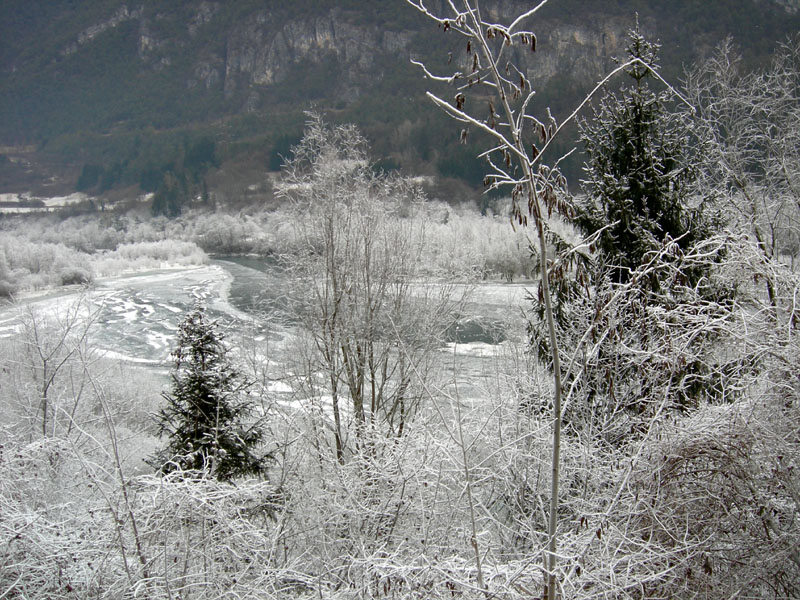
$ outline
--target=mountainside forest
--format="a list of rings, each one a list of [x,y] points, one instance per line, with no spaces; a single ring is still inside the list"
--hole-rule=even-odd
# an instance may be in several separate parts
[[[461,145],[457,133],[423,96],[428,84],[410,62],[412,58],[441,61],[453,50],[454,35],[438,35],[425,27],[422,17],[402,2],[236,0],[139,1],[7,0],[0,7],[0,193],[33,191],[40,196],[64,194],[76,189],[97,195],[121,188],[143,192],[155,192],[165,172],[184,164],[193,177],[224,164],[228,173],[209,180],[211,187],[226,191],[229,197],[240,191],[233,182],[257,183],[263,169],[277,170],[292,144],[299,142],[307,109],[322,111],[330,121],[356,123],[368,139],[381,168],[417,175],[433,175],[461,182],[448,193],[476,197],[467,190],[481,190],[484,167],[479,159],[480,135]],[[536,104],[551,107],[556,118],[562,120],[623,51],[625,33],[638,19],[644,32],[664,45],[660,60],[664,77],[677,84],[687,67],[706,57],[727,36],[731,36],[748,66],[766,63],[776,44],[800,29],[800,17],[796,1],[605,0],[590,3],[568,0],[550,3],[537,14],[538,48],[536,55],[521,57],[538,92]],[[527,3],[509,0],[496,4],[497,16],[518,13]],[[571,182],[577,180],[579,158],[565,166]],[[568,150],[575,141],[562,135],[558,148]]]

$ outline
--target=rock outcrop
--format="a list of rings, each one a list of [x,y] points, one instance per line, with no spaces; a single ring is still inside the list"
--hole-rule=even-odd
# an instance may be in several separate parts
[[[376,25],[368,19],[360,19],[337,8],[330,8],[302,16],[293,16],[290,12],[262,9],[221,27],[214,22],[221,12],[221,3],[204,0],[189,5],[187,22],[171,27],[172,31],[185,32],[186,39],[163,37],[152,24],[175,16],[166,16],[148,7],[121,5],[107,19],[84,28],[62,51],[62,55],[73,54],[106,31],[129,21],[138,21],[138,42],[136,53],[143,65],[159,69],[176,62],[206,27],[213,27],[224,37],[224,46],[214,49],[199,47],[190,69],[183,74],[188,89],[209,91],[223,89],[227,99],[239,97],[252,104],[253,92],[287,80],[298,66],[333,60],[344,77],[338,84],[344,90],[358,89],[360,80],[382,76],[374,69],[380,55],[385,55],[407,63],[415,51],[414,38],[420,32]],[[619,19],[600,17],[587,24],[547,21],[538,24],[540,52],[524,58],[532,81],[546,80],[560,73],[571,73],[574,77],[594,79],[606,70],[612,56],[620,52],[625,30],[631,25]],[[502,0],[491,16],[498,19],[518,11],[523,5],[517,0]]]

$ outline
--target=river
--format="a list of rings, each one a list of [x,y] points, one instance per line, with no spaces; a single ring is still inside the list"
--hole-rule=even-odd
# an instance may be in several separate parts
[[[167,374],[179,324],[187,312],[199,301],[206,305],[210,317],[218,322],[234,351],[244,352],[241,346],[258,347],[257,354],[270,362],[275,372],[286,368],[286,346],[293,334],[293,324],[274,317],[285,304],[283,293],[287,286],[280,271],[262,260],[237,257],[216,259],[206,266],[157,271],[99,280],[84,294],[87,310],[95,314],[96,321],[91,334],[92,349],[105,357],[144,366],[161,376]],[[475,380],[486,377],[509,347],[506,335],[507,323],[513,323],[512,330],[522,331],[519,308],[524,302],[525,286],[517,284],[488,284],[474,287],[469,308],[448,342],[441,348],[443,369],[455,381],[459,379],[467,391],[475,386]],[[16,304],[0,305],[0,339],[16,334],[26,311],[57,318],[62,308],[80,297],[80,292],[73,289],[28,296]]]

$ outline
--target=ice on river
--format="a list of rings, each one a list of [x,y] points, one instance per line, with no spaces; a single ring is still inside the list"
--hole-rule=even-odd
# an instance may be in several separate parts
[[[164,374],[171,363],[170,354],[175,349],[179,324],[198,300],[206,305],[210,317],[219,323],[234,353],[248,353],[247,358],[261,369],[268,364],[277,369],[267,376],[274,379],[266,386],[269,391],[288,400],[295,392],[291,377],[287,377],[289,346],[293,337],[292,323],[281,325],[263,319],[275,307],[285,304],[280,295],[286,287],[274,271],[256,269],[230,261],[220,261],[208,266],[159,271],[99,280],[82,295],[77,288],[27,296],[14,305],[0,305],[0,338],[14,336],[31,310],[37,317],[57,321],[78,300],[83,301],[83,310],[95,316],[96,321],[90,334],[91,346],[98,354],[108,358],[152,367]],[[503,331],[504,316],[515,310],[524,295],[522,286],[483,285],[474,290],[472,307],[452,332],[450,343],[442,346],[440,355],[442,368],[453,381],[467,379],[477,392],[480,381],[489,376],[492,368],[508,350]]]
[[[202,267],[154,272],[97,281],[83,296],[77,291],[28,296],[11,305],[0,308],[0,337],[7,337],[19,331],[23,321],[31,312],[38,318],[56,322],[63,319],[63,313],[76,302],[83,301],[85,313],[95,315],[96,322],[91,333],[92,347],[99,355],[141,364],[166,364],[176,343],[178,327],[184,316],[199,301],[206,303],[212,318],[219,320],[224,328],[230,328],[235,323],[249,320],[248,316],[227,303],[226,291],[231,276],[218,264]]]

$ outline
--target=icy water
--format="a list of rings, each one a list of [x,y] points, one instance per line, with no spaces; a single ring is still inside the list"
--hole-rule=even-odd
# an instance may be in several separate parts
[[[147,273],[98,281],[85,295],[86,311],[98,314],[91,335],[92,347],[105,356],[142,364],[163,365],[168,361],[179,324],[188,310],[198,301],[206,302],[215,313],[236,315],[236,311],[224,301],[222,296],[229,277],[221,267],[213,265],[207,267]],[[79,298],[80,293],[63,291],[37,297],[27,297],[16,306],[5,306],[0,312],[0,336],[12,335],[29,310],[38,316],[54,320],[63,319],[63,309]]]
[[[106,357],[149,366],[163,375],[170,367],[170,354],[175,345],[178,326],[188,311],[199,301],[206,305],[211,318],[218,321],[230,342],[243,339],[255,340],[256,345],[269,346],[272,360],[279,367],[287,356],[280,356],[294,326],[284,318],[275,318],[287,304],[283,294],[287,283],[279,270],[263,260],[236,257],[218,259],[203,267],[158,271],[97,281],[85,297],[89,310],[96,311],[97,319],[91,337],[93,348]],[[475,386],[475,380],[487,377],[505,346],[507,321],[518,317],[525,294],[524,285],[498,285],[478,286],[473,295],[475,299],[457,327],[451,333],[449,343],[441,349],[443,369],[470,387]],[[0,306],[0,339],[12,335],[19,327],[23,313],[28,310],[57,317],[60,310],[78,297],[78,291],[60,291],[36,297],[29,297],[19,304]]]

